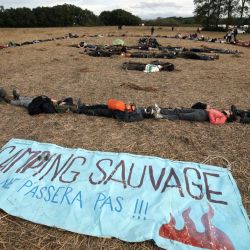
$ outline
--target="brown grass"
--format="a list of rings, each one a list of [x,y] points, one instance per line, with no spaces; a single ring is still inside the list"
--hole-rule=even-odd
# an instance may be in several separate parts
[[[31,45],[10,49],[0,50],[0,85],[10,91],[15,87],[24,95],[32,95],[45,94],[56,99],[71,96],[76,99],[80,97],[84,103],[104,103],[109,98],[117,98],[127,101],[135,102],[139,106],[146,106],[156,103],[162,106],[181,106],[188,107],[196,101],[204,101],[217,108],[229,108],[231,104],[235,104],[240,108],[250,108],[250,49],[219,44],[204,44],[212,47],[238,49],[244,53],[239,57],[233,57],[229,55],[221,55],[219,60],[209,62],[179,59],[171,60],[179,71],[148,74],[142,72],[121,70],[121,65],[128,59],[119,57],[109,58],[94,58],[81,54],[82,50],[68,46],[83,41],[94,44],[109,44],[117,37],[126,34],[123,40],[129,45],[135,45],[138,39],[130,35],[150,35],[150,27],[138,27],[126,28],[119,32],[116,27],[102,28],[104,27],[91,28],[28,29],[0,29],[0,44],[12,41],[22,42],[26,40],[32,40],[65,35],[70,32],[75,32],[81,36],[86,35],[84,38],[60,40],[60,47],[57,41]],[[207,163],[214,165],[230,165],[242,196],[244,206],[250,215],[250,163],[250,126],[237,123],[220,126],[211,125],[207,123],[178,122],[146,120],[139,123],[127,124],[111,119],[72,114],[41,115],[31,118],[24,109],[7,105],[0,105],[1,116],[0,129],[0,147],[12,138],[21,138],[57,144],[67,147],[77,147],[93,150],[124,152],[157,156],[176,160],[202,162],[207,159]],[[31,223],[21,219],[13,217],[1,211],[0,216],[0,249],[157,249],[152,242],[130,244],[114,239],[104,239],[76,234],[57,229]],[[191,47],[199,46],[205,43],[180,40],[159,38],[159,42],[163,45],[171,45]],[[120,86],[156,87],[157,92],[148,92]],[[156,29],[156,34],[173,34],[169,28]],[[86,37],[94,34],[113,35],[115,37]],[[195,29],[183,29],[179,28],[182,33],[194,33]],[[206,33],[211,37],[222,37],[223,33]],[[137,59],[138,62],[147,62],[151,59]],[[250,40],[250,35],[244,35],[244,40]]]

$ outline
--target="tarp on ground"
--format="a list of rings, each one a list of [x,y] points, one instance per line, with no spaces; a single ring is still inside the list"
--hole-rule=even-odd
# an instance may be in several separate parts
[[[124,45],[125,44],[123,40],[121,39],[115,39],[112,43],[112,45]]]
[[[36,223],[55,227],[83,234],[97,236],[112,236],[128,242],[138,242],[153,239],[158,246],[167,249],[248,249],[250,244],[250,226],[249,219],[243,207],[240,195],[234,179],[227,169],[195,163],[173,161],[155,157],[118,153],[104,152],[65,148],[56,145],[17,139],[11,139],[0,151],[0,208],[13,216],[17,216]]]

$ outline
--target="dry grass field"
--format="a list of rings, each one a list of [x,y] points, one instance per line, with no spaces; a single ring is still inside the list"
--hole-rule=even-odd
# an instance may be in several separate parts
[[[165,46],[169,45],[184,46],[189,48],[202,45],[218,48],[238,49],[243,53],[238,57],[227,55],[221,55],[219,60],[213,61],[198,61],[181,59],[167,60],[175,64],[177,70],[173,72],[161,72],[149,74],[136,71],[125,71],[121,69],[121,64],[129,59],[119,57],[105,58],[96,58],[81,54],[82,50],[68,46],[83,41],[93,44],[111,44],[116,37],[123,39],[127,45],[136,45],[138,40],[134,35],[150,35],[150,27],[126,27],[119,32],[116,27],[96,27],[94,28],[57,28],[35,29],[0,29],[0,44],[12,41],[20,42],[59,36],[72,32],[85,37],[81,38],[60,40],[14,48],[0,50],[0,86],[6,88],[9,92],[15,87],[24,95],[37,95],[44,94],[56,99],[70,96],[76,99],[80,97],[84,103],[105,103],[108,98],[117,98],[126,101],[133,101],[139,106],[148,106],[156,103],[163,107],[172,106],[190,107],[194,102],[199,101],[205,102],[218,109],[229,108],[232,103],[241,108],[250,108],[250,49],[231,45],[199,42],[173,39],[159,38],[159,43]],[[26,109],[0,104],[0,148],[11,138],[20,138],[52,143],[67,147],[104,151],[123,152],[156,156],[182,161],[203,162],[208,158],[207,164],[224,166],[229,164],[242,196],[244,206],[250,215],[250,126],[237,123],[218,126],[207,123],[196,123],[181,121],[174,122],[163,120],[146,120],[139,123],[123,123],[113,119],[73,114],[40,115],[32,117],[28,115]],[[115,239],[104,239],[76,234],[57,229],[39,225],[9,215],[0,210],[0,249],[120,249],[157,249],[153,242],[135,243],[131,244]],[[172,35],[178,32],[185,33],[195,33],[195,28],[179,28],[172,32],[167,28],[155,28],[156,35]],[[154,87],[158,91],[152,92],[134,90],[120,85],[133,83],[142,87]],[[203,33],[210,37],[222,37],[224,33]],[[244,40],[250,40],[250,34],[239,37]],[[135,59],[135,61],[147,62],[151,59]],[[105,37],[88,37],[99,33]],[[107,37],[108,33],[115,37]]]

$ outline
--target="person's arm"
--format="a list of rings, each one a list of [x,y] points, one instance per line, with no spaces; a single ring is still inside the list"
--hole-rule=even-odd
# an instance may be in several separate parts
[[[221,112],[213,109],[209,109],[211,110],[208,110],[208,114],[210,123],[212,124],[221,125],[219,124],[224,124],[226,122],[227,118],[228,117]]]

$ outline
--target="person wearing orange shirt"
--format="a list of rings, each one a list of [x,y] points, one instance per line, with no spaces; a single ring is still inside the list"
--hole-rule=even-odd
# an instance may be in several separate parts
[[[106,104],[88,105],[84,105],[86,104],[79,105],[77,113],[82,114],[93,116],[95,116],[112,117],[121,121],[128,122],[134,122],[143,120],[145,118],[149,118],[153,117],[153,115],[148,113],[145,108],[137,108],[134,103],[128,103],[128,104],[120,100],[114,99],[109,99]]]

